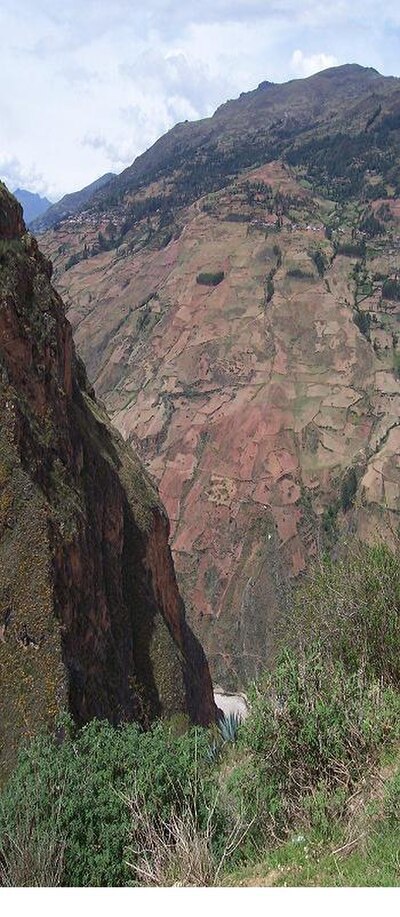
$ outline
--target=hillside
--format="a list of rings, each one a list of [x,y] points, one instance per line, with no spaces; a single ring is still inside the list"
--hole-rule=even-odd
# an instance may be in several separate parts
[[[265,84],[220,108],[211,119],[178,125],[94,197],[81,213],[43,236],[42,244],[55,266],[55,281],[66,300],[78,350],[117,427],[137,448],[158,484],[172,522],[172,545],[178,577],[193,627],[204,643],[215,680],[232,689],[255,675],[274,656],[277,622],[285,611],[288,583],[303,573],[318,550],[339,551],[348,534],[396,541],[400,510],[398,469],[400,388],[398,346],[400,219],[400,81],[352,64],[282,85]]]
[[[48,208],[41,214],[36,214],[36,219],[32,218],[32,231],[38,233],[54,226],[60,221],[80,211],[81,209],[97,190],[107,185],[114,176],[113,173],[107,173],[79,191],[70,193],[65,195],[53,205],[49,204]]]
[[[0,792],[0,886],[126,887],[295,886],[399,886],[400,744],[400,559],[384,545],[371,547],[354,542],[346,561],[321,561],[310,572],[307,583],[294,592],[291,642],[275,665],[248,688],[249,712],[243,724],[231,716],[207,728],[182,729],[181,719],[157,721],[146,731],[133,722],[114,725],[94,719],[81,729],[66,716],[59,734],[44,731],[21,747],[14,770]]]
[[[136,720],[146,726],[157,716],[185,715],[195,722],[207,723],[214,718],[212,687],[204,653],[187,625],[168,545],[168,520],[153,486],[136,456],[111,427],[87,380],[83,364],[75,355],[70,324],[65,320],[63,304],[50,283],[51,267],[24,226],[21,207],[0,184],[0,661],[1,683],[0,712],[0,776],[11,767],[20,738],[33,735],[40,726],[51,725],[67,709],[79,725],[96,716],[114,722]]]

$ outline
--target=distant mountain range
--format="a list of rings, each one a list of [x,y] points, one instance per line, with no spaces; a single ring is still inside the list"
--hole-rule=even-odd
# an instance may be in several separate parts
[[[48,207],[37,213],[31,228],[36,232],[41,232],[53,227],[62,220],[82,209],[96,191],[98,191],[110,182],[115,177],[114,173],[107,173],[102,176],[87,186],[80,190],[66,195],[59,201],[51,206],[47,201]],[[22,202],[17,190],[15,195],[21,204]]]
[[[52,206],[52,202],[45,197],[41,197],[39,194],[33,193],[25,189],[18,188],[14,191],[14,195],[23,208],[24,217],[25,223],[29,226],[35,219],[39,217]]]

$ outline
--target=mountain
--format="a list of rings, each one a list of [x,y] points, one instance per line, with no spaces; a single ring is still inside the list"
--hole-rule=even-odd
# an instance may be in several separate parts
[[[399,531],[400,371],[399,330],[400,310],[400,80],[357,65],[347,65],[278,86],[267,82],[220,107],[210,119],[178,125],[91,199],[84,211],[43,236],[42,245],[55,266],[54,280],[65,299],[79,352],[120,433],[136,447],[157,483],[171,519],[173,555],[190,622],[203,642],[215,681],[227,689],[243,685],[273,659],[282,622],[291,611],[290,589],[320,552],[341,553],[348,538],[383,539],[395,546]]]
[[[135,719],[145,724],[157,716],[187,715],[194,722],[207,723],[215,717],[212,687],[204,653],[187,625],[168,545],[168,521],[156,491],[135,454],[113,429],[88,383],[83,365],[75,355],[70,324],[65,320],[63,304],[50,283],[51,267],[24,226],[21,207],[0,183],[0,660],[1,682],[0,711],[0,773],[10,768],[21,736],[28,736],[68,708],[79,724],[95,716],[116,722]]]
[[[107,173],[79,191],[67,194],[56,203],[52,205],[41,215],[38,214],[36,219],[32,222],[31,228],[33,232],[40,233],[51,227],[53,227],[60,221],[80,211],[90,199],[94,193],[108,184],[114,177],[114,173]]]
[[[52,206],[51,202],[47,198],[23,189],[18,189],[14,190],[14,195],[21,205],[23,209],[25,223],[29,226],[35,219],[43,215],[48,208]]]
[[[387,146],[389,133],[398,129],[400,106],[400,80],[393,77],[383,77],[375,70],[353,64],[326,70],[305,80],[293,80],[285,84],[261,83],[258,88],[222,105],[211,118],[178,124],[94,197],[92,210],[112,212],[112,207],[125,206],[128,218],[141,216],[141,208],[135,210],[129,196],[140,188],[149,188],[153,182],[168,181],[168,188],[161,194],[164,219],[168,211],[193,201],[203,194],[220,188],[233,175],[284,155],[294,164],[300,164],[304,158],[315,173],[320,168],[321,185],[328,180],[337,196],[346,196],[350,177],[355,191],[356,174],[360,175],[377,160],[388,171],[392,166]],[[157,194],[152,190],[147,210],[155,209]],[[356,170],[354,160],[361,157],[364,168]],[[344,174],[336,175],[337,170],[342,159]]]

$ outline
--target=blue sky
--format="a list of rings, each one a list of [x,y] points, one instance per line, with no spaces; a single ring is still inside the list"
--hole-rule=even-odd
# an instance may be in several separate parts
[[[374,67],[384,74],[400,75],[400,5],[394,0],[307,0],[139,0],[18,0],[0,0],[0,33],[3,37],[0,64],[0,176],[13,189],[19,185],[55,199],[68,191],[77,190],[107,171],[121,171],[176,122],[210,115],[218,105],[265,80],[280,82],[309,75],[328,66],[352,62]]]

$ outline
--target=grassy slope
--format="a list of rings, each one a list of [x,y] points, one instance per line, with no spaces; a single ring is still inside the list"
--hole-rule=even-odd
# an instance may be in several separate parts
[[[254,862],[230,872],[225,876],[223,884],[231,886],[338,887],[398,887],[400,883],[400,829],[398,805],[391,800],[398,797],[400,777],[400,754],[398,750],[375,774],[367,790],[362,784],[353,795],[351,811],[347,822],[344,826],[328,823],[312,831],[294,831],[290,840],[263,856],[261,851]],[[327,833],[331,836],[328,842]]]

